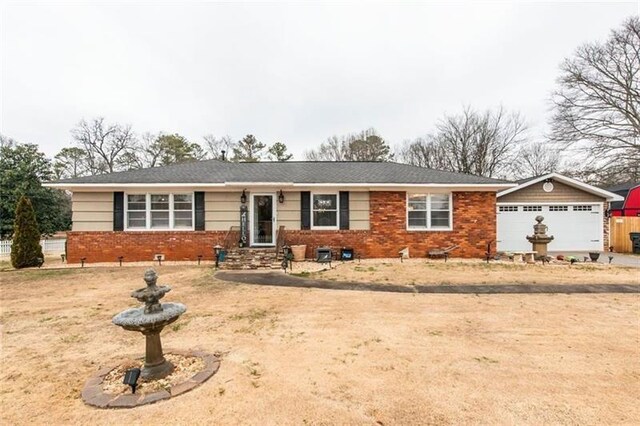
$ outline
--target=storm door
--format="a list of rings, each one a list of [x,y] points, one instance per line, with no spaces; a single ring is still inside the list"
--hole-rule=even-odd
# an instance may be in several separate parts
[[[275,243],[275,231],[276,227],[275,218],[275,213],[274,194],[252,194],[251,205],[251,246],[273,246]]]

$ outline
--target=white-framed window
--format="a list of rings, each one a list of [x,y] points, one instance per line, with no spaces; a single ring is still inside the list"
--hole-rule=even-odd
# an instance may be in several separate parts
[[[542,206],[540,205],[527,205],[523,206],[523,211],[526,212],[541,212],[542,210]]]
[[[189,193],[187,194],[173,194],[173,229],[193,229],[193,194]]]
[[[518,206],[499,206],[499,212],[517,212],[518,210]]]
[[[412,230],[452,230],[452,197],[451,193],[440,194],[436,193],[427,194],[423,193],[407,193],[407,229]]]
[[[549,206],[549,211],[554,212],[567,212],[568,210],[568,206],[566,205],[553,205]]]
[[[193,193],[145,193],[141,194],[126,194],[126,217],[125,224],[127,230],[166,230],[175,229],[192,230],[194,221],[193,197]]]
[[[150,194],[150,225],[152,229],[170,229],[170,194]]]
[[[146,229],[147,225],[146,200],[146,194],[127,194],[127,203],[126,218],[127,228],[132,229]]]
[[[574,205],[573,207],[573,211],[592,211],[592,205]]]
[[[339,198],[337,193],[311,193],[311,227],[317,229],[338,229],[339,219]]]

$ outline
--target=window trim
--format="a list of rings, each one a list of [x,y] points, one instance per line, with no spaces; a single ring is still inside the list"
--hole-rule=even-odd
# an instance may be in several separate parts
[[[339,230],[340,224],[340,201],[339,192],[337,191],[335,192],[323,191],[321,192],[311,192],[310,197],[310,229],[315,230]],[[320,226],[314,224],[314,195],[334,195],[336,198],[336,207],[335,211],[336,215],[336,226]]]
[[[407,192],[405,194],[406,198],[405,203],[405,227],[407,231],[412,232],[449,232],[453,231],[453,192],[444,193],[444,192]],[[427,226],[423,228],[414,228],[409,226],[409,198],[413,195],[419,195],[423,194],[427,196],[427,219]],[[431,195],[449,195],[449,227],[432,227],[431,222]]]
[[[123,230],[129,232],[141,232],[172,231],[176,232],[187,231],[195,231],[195,193],[192,191],[180,191],[176,192],[162,191],[154,191],[152,192],[124,192],[124,226]],[[159,228],[151,228],[151,195],[166,195],[169,194],[169,227]],[[180,195],[183,194],[187,194],[191,196],[191,202],[192,206],[191,211],[191,227],[183,227],[175,228],[174,217],[174,194]],[[128,215],[129,211],[128,206],[128,195],[145,195],[145,228],[130,228],[129,225]]]

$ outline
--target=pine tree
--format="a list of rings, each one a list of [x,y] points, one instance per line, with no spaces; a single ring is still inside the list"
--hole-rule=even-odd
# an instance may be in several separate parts
[[[268,150],[270,160],[281,162],[285,162],[291,159],[294,155],[287,152],[288,148],[285,144],[280,142],[275,142]]]
[[[14,268],[18,269],[27,267],[40,266],[43,262],[44,258],[40,241],[40,235],[33,207],[31,201],[26,196],[22,196],[19,201],[16,209],[14,227],[14,232],[11,253],[11,262]]]
[[[242,139],[233,149],[233,161],[252,162],[259,162],[263,157],[263,151],[266,147],[266,145],[258,141],[254,136],[249,134]]]

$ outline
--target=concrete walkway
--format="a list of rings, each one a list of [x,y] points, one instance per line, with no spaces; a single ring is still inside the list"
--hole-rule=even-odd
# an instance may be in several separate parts
[[[312,288],[338,290],[373,291],[383,292],[412,293],[461,294],[526,294],[549,293],[579,294],[592,293],[640,293],[640,285],[608,284],[545,285],[541,284],[487,285],[403,285],[329,281],[301,278],[285,274],[281,272],[253,272],[231,271],[219,271],[214,277],[220,280],[246,284],[301,288]]]

